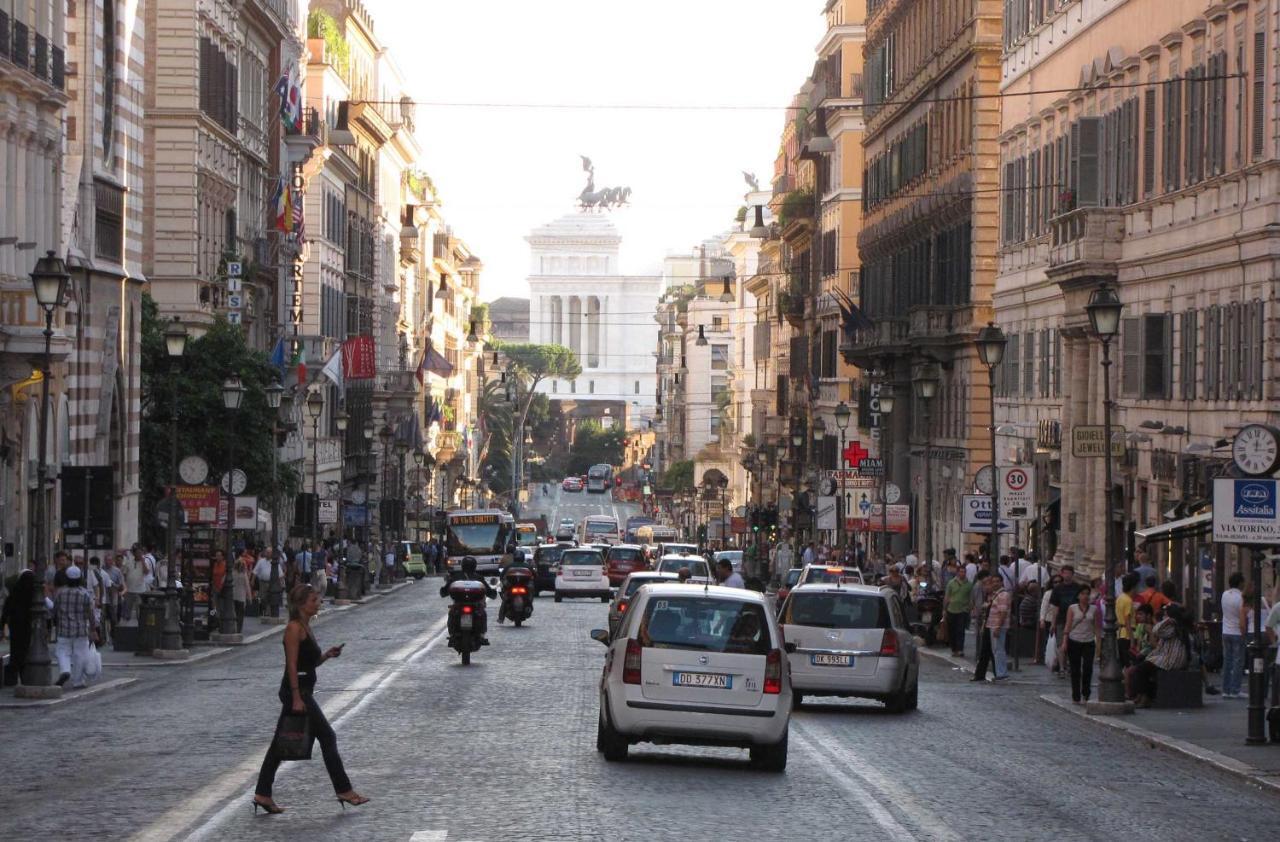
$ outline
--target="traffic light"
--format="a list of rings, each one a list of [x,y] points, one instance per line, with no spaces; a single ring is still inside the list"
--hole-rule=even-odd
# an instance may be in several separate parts
[[[758,533],[762,526],[762,513],[759,509],[753,508],[750,512],[750,521],[751,531],[754,533]]]

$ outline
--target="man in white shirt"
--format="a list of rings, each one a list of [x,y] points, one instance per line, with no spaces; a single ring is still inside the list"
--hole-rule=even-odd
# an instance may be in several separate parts
[[[716,563],[715,575],[720,584],[725,587],[745,589],[745,583],[741,575],[734,570],[731,562],[727,559],[722,559]]]
[[[270,552],[262,552],[253,567],[252,573],[257,583],[257,592],[260,609],[264,614],[268,606],[270,590],[271,568],[271,561],[268,556]]]
[[[1222,698],[1227,699],[1240,698],[1245,658],[1245,639],[1243,634],[1246,611],[1242,593],[1240,588],[1244,580],[1243,574],[1237,571],[1231,575],[1228,581],[1229,586],[1221,598],[1221,630],[1223,653],[1222,676]]]
[[[1049,576],[1046,566],[1040,563],[1038,553],[1033,550],[1027,556],[1028,564],[1020,567],[1018,575],[1018,584],[1022,586],[1033,581],[1037,582],[1042,588],[1047,584]]]
[[[809,542],[802,554],[801,559],[802,566],[814,563],[815,559],[815,546],[814,542]]]
[[[787,571],[794,565],[794,554],[788,541],[782,540],[775,546],[772,568],[775,581],[780,584],[784,581]]]

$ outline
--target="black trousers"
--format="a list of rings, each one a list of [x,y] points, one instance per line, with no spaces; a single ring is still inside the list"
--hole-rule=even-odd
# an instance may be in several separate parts
[[[1092,641],[1088,642],[1078,642],[1068,638],[1067,645],[1067,653],[1070,671],[1072,697],[1073,701],[1089,700],[1091,696],[1091,688],[1094,659],[1096,655],[1096,643]]]
[[[320,745],[324,762],[335,792],[340,794],[351,790],[352,786],[344,767],[337,745],[336,735],[309,689],[303,689],[302,695],[306,708],[312,735]],[[281,761],[275,752],[274,739],[264,758],[255,790],[256,795],[271,798],[274,779]],[[279,695],[283,704],[282,715],[291,712],[292,696],[288,688],[282,688]]]
[[[237,633],[241,633],[243,629],[246,605],[245,601],[242,600],[238,601],[234,601],[234,606],[236,621],[236,629]]]
[[[973,679],[981,681],[985,679],[988,668],[993,668],[993,649],[990,629],[984,628],[981,634],[978,646],[978,656]]]
[[[946,617],[948,628],[949,644],[953,653],[963,654],[965,646],[965,635],[969,616],[968,612],[958,613],[947,612]]]

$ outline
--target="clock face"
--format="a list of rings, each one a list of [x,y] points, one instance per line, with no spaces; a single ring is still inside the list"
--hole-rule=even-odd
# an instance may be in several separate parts
[[[1232,444],[1232,454],[1235,465],[1244,473],[1253,476],[1268,476],[1274,473],[1280,464],[1280,431],[1265,425],[1248,425],[1238,432]]]
[[[247,485],[247,476],[242,470],[237,468],[228,474],[223,474],[221,482],[221,487],[224,492],[233,495],[239,495],[244,491]]]
[[[975,486],[980,493],[988,495],[992,494],[994,487],[994,472],[992,466],[988,465],[982,467],[977,473],[975,479]]]
[[[897,503],[901,496],[901,489],[894,483],[885,483],[883,490],[883,494],[884,502],[890,505]]]
[[[208,465],[203,458],[194,455],[184,458],[179,465],[179,475],[183,482],[190,485],[202,484],[208,476]]]

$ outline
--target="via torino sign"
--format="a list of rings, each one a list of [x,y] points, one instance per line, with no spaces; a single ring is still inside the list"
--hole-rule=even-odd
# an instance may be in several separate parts
[[[1214,480],[1213,531],[1214,540],[1239,544],[1252,544],[1271,545],[1280,544],[1280,480],[1261,478],[1218,478]]]

